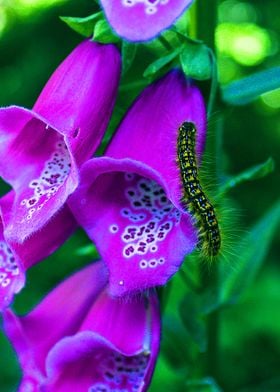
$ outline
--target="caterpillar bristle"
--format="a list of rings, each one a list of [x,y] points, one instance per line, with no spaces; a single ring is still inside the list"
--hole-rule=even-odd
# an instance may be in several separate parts
[[[183,208],[187,209],[195,218],[197,226],[199,230],[199,244],[198,246],[201,250],[201,252],[211,259],[218,255],[221,247],[221,236],[219,226],[214,207],[202,188],[199,177],[197,160],[195,152],[196,138],[196,128],[194,124],[190,122],[184,122],[179,128],[177,143],[177,153],[183,188],[183,193],[182,202]]]

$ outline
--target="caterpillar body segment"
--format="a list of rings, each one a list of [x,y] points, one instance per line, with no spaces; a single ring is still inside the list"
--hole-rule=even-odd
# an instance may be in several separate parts
[[[199,179],[197,158],[195,153],[196,139],[196,128],[194,124],[190,122],[185,122],[179,127],[179,131],[177,143],[177,150],[179,166],[183,185],[183,196],[182,201],[184,206],[195,216],[199,230],[200,244],[201,247],[209,257],[216,256],[220,250],[221,244],[221,239],[218,221],[216,216],[214,207],[203,190]]]

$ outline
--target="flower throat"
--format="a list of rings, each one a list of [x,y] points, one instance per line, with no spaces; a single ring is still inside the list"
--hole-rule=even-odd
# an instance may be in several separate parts
[[[216,256],[218,253],[221,246],[221,239],[219,227],[214,208],[203,190],[199,180],[196,155],[195,154],[195,147],[196,129],[194,124],[190,122],[183,122],[179,128],[179,132],[177,142],[177,153],[184,193],[182,199],[183,205],[191,211],[195,216],[200,233],[200,246],[207,256]]]

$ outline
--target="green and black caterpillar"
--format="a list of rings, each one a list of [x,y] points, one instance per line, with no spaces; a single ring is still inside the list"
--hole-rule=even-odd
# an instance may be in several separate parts
[[[184,194],[182,198],[182,204],[195,216],[200,233],[201,248],[209,256],[216,256],[218,253],[221,246],[221,240],[220,231],[214,208],[203,190],[199,180],[198,169],[198,165],[195,152],[196,138],[196,128],[194,124],[190,122],[185,122],[179,127],[179,131],[177,143],[177,149],[178,159],[183,187]]]

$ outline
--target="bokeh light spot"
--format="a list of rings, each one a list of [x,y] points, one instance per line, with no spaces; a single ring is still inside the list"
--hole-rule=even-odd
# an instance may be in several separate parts
[[[268,31],[252,23],[243,23],[239,24],[227,23],[222,23],[217,27],[216,34],[216,44],[219,52],[232,58],[237,62],[245,66],[252,66],[261,63],[270,54],[272,46],[271,39]]]

